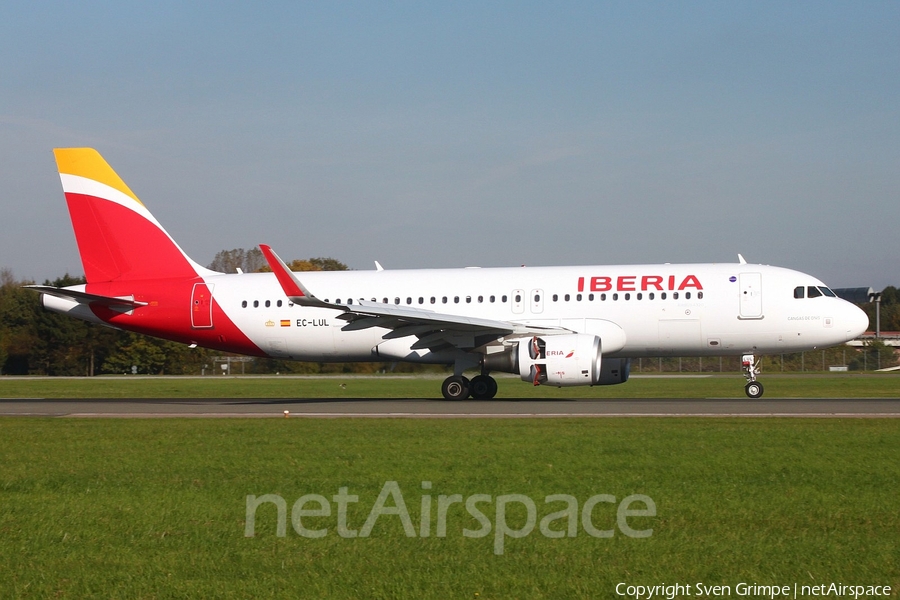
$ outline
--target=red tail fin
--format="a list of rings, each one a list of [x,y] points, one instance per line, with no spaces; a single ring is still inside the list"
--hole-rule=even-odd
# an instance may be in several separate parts
[[[96,150],[89,148],[54,149],[57,164],[87,281],[91,283],[167,278],[193,278],[202,272],[210,273],[192,261],[182,250]]]

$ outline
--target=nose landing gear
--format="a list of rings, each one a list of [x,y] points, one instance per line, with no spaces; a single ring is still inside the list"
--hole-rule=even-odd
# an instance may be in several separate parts
[[[742,356],[742,370],[747,381],[745,388],[745,392],[748,397],[752,399],[760,398],[763,395],[764,389],[763,385],[756,380],[757,376],[760,372],[759,365],[759,361],[755,359],[754,354],[747,354]]]

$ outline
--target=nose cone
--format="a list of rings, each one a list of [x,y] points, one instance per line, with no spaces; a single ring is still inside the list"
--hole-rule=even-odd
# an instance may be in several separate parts
[[[846,309],[845,324],[847,331],[848,339],[854,339],[860,336],[868,330],[869,324],[869,318],[867,314],[857,306],[847,303]]]

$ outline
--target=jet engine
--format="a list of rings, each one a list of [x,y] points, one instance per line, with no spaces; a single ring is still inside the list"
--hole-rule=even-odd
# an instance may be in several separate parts
[[[565,334],[548,336],[537,336],[517,342],[503,352],[485,355],[483,365],[486,370],[516,373],[525,381],[538,385],[572,386],[587,385],[610,385],[627,382],[630,372],[630,359],[601,359],[601,337],[587,334]]]

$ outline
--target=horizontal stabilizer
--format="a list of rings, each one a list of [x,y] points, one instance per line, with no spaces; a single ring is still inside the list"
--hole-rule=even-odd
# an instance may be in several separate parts
[[[50,286],[36,285],[28,285],[23,287],[56,297],[73,300],[81,304],[96,304],[119,309],[124,308],[129,310],[147,305],[149,303],[137,301],[133,297],[111,297],[93,294],[88,293],[69,288],[59,288]]]

